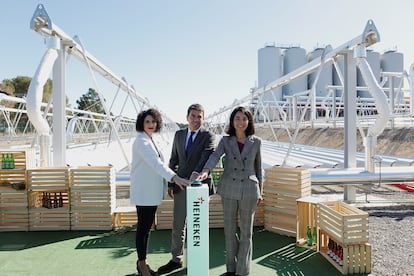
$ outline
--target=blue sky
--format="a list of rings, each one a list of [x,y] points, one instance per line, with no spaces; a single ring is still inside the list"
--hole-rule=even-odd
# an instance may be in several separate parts
[[[38,4],[43,4],[53,22],[70,36],[78,35],[88,51],[120,77],[124,77],[144,96],[173,119],[185,123],[186,107],[195,102],[203,103],[207,115],[237,99],[247,96],[251,87],[255,86],[257,79],[257,50],[267,43],[288,44],[297,44],[311,52],[316,46],[330,45],[334,48],[362,33],[367,21],[373,20],[381,36],[381,42],[372,47],[379,52],[394,48],[403,53],[406,70],[414,60],[414,39],[411,21],[414,1],[406,0],[387,1],[361,0],[336,1],[328,0],[299,1],[243,0],[82,0],[62,1],[56,0],[34,1],[30,0],[2,0],[0,23],[2,27],[2,42],[0,54],[0,80],[21,76],[33,76],[46,49],[42,37],[29,28],[30,20]],[[86,70],[73,62],[68,68],[67,93],[74,107],[75,101],[94,84],[83,79],[88,75]],[[116,93],[116,88],[107,88],[104,84],[101,89],[110,96]]]

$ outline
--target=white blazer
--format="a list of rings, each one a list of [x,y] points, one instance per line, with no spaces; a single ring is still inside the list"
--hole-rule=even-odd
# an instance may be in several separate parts
[[[131,183],[130,188],[130,200],[133,205],[146,206],[155,206],[160,205],[166,193],[167,186],[166,181],[170,181],[174,177],[175,173],[165,164],[162,154],[158,152],[151,138],[144,132],[139,132],[133,144],[132,151],[132,162],[130,179]]]

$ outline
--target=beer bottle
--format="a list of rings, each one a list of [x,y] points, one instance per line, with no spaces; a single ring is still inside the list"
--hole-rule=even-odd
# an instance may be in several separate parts
[[[59,200],[59,207],[63,207],[63,199],[62,194],[60,191]]]
[[[332,241],[329,237],[328,244],[328,246],[327,255],[331,257],[332,251]]]
[[[45,192],[43,192],[42,195],[42,207],[46,207],[46,199]]]
[[[308,246],[312,246],[312,239],[311,228],[308,224],[307,229],[307,244]]]
[[[11,169],[11,159],[9,154],[7,154],[6,159],[6,169]]]
[[[53,208],[58,208],[58,201],[57,194],[55,191],[54,195],[53,204]]]
[[[11,154],[10,161],[10,169],[14,169],[15,167],[14,156],[11,152],[10,156]]]
[[[52,202],[51,195],[52,194],[48,193],[47,200],[47,208],[50,209],[52,208]]]
[[[9,169],[9,162],[8,155],[6,152],[4,159],[4,164],[3,168],[5,169]]]
[[[4,153],[2,153],[2,161],[1,159],[2,165],[2,169],[4,169],[5,160]]]
[[[317,227],[315,226],[313,227],[312,240],[312,244],[315,245],[316,245],[317,241]]]

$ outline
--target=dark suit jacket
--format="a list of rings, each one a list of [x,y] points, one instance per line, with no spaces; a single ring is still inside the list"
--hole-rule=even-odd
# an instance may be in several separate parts
[[[175,135],[172,147],[172,151],[169,163],[169,167],[176,172],[178,176],[188,179],[193,171],[200,173],[202,170],[210,155],[214,150],[215,142],[214,144],[215,137],[212,133],[202,128],[201,128],[192,144],[188,157],[185,151],[187,129],[178,130]],[[203,182],[208,184],[210,189],[210,194],[214,193],[214,187],[210,177]],[[170,183],[169,186],[174,188],[174,193],[181,191],[177,185]]]

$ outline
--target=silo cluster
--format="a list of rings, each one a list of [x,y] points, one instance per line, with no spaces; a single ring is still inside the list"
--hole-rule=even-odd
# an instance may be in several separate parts
[[[258,89],[265,87],[279,78],[291,72],[322,55],[324,48],[316,48],[308,53],[302,47],[279,47],[270,45],[258,50]],[[267,93],[262,96],[263,102],[275,101],[286,101],[287,97],[302,92],[309,90],[315,86],[316,101],[323,101],[328,94],[328,86],[341,86],[343,85],[334,65],[329,63],[324,65],[318,76],[316,71],[306,76],[301,77],[281,87],[276,88],[271,93]],[[377,81],[380,83],[382,80],[381,72],[404,72],[403,54],[393,50],[382,53],[376,52],[371,50],[367,50],[367,60]],[[366,87],[366,84],[358,68],[357,70],[357,96],[361,98],[370,98],[372,97]],[[344,70],[344,60],[340,58],[336,61],[343,77]],[[393,80],[393,88],[400,87],[402,79]],[[389,80],[384,79],[384,88],[390,87]],[[342,93],[341,89],[336,89],[336,96],[339,97]]]

